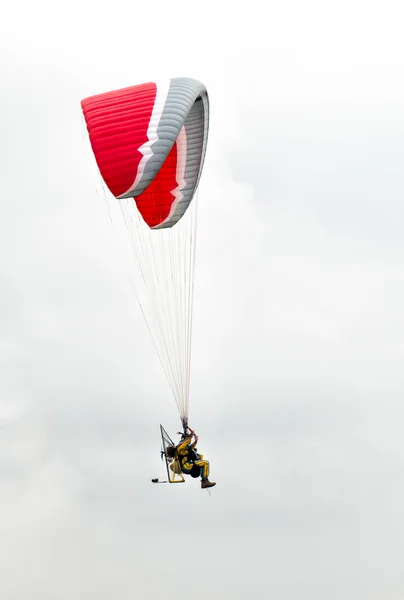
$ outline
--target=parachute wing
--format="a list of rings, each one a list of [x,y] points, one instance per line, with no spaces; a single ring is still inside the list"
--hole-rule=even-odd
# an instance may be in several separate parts
[[[207,140],[209,109],[207,91],[199,81],[188,78],[175,78],[162,83],[147,83],[93,96],[82,101],[82,107],[92,147],[101,175],[112,194],[119,199],[134,198],[144,221],[152,228],[166,228],[175,225],[188,208],[197,187],[203,165]]]
[[[176,78],[163,82],[142,84],[85,98],[81,103],[92,149],[101,175],[110,193],[118,200],[135,259],[134,288],[144,316],[178,407],[182,422],[185,428],[188,420],[192,317],[197,212],[196,193],[205,157],[209,120],[209,103],[206,88],[200,81],[188,78]]]

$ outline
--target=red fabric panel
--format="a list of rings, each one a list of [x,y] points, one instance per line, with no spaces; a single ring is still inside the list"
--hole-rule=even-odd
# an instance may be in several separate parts
[[[93,151],[102,176],[111,193],[116,197],[126,192],[135,180],[139,163],[143,155],[137,149],[148,141],[147,132],[156,96],[156,83],[147,83],[90,97],[81,102]]]
[[[173,202],[175,198],[171,192],[178,186],[176,179],[177,161],[177,143],[175,143],[168,155],[159,172],[151,183],[142,194],[135,199],[138,208],[145,222],[151,227],[158,225],[164,221],[169,214]]]

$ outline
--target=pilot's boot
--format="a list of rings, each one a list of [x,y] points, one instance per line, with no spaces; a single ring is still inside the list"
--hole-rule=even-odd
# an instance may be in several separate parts
[[[207,479],[201,481],[201,489],[208,488],[215,486],[216,484],[215,482],[211,482]]]

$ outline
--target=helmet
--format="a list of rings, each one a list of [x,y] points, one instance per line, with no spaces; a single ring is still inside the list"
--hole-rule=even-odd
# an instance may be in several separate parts
[[[176,447],[174,446],[168,446],[166,449],[166,456],[170,458],[174,458],[176,451]]]

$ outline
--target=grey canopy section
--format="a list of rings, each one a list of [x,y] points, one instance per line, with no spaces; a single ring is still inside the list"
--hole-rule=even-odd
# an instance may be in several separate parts
[[[198,185],[205,157],[209,123],[209,102],[206,88],[201,82],[190,78],[175,78],[170,80],[169,90],[156,128],[157,139],[150,146],[152,153],[146,164],[140,180],[134,191],[123,194],[120,198],[140,196],[156,176],[163,164],[177,139],[183,126],[185,128],[186,140],[186,156],[183,177],[183,185],[180,190],[179,199],[172,214],[162,223],[153,228],[158,229],[172,227],[184,214],[194,195]]]

